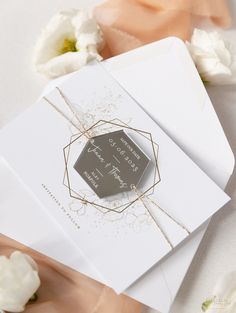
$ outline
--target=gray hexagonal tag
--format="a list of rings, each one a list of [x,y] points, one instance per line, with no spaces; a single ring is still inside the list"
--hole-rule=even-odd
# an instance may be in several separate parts
[[[126,133],[123,129],[94,137],[89,139],[74,166],[74,168],[97,195],[100,198],[111,196],[122,192],[126,192],[132,190],[133,186],[137,186],[141,179],[150,161],[148,157]]]

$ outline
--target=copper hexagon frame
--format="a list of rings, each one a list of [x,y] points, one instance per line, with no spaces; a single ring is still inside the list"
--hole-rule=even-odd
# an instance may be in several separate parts
[[[128,126],[127,124],[123,122],[118,119],[111,120],[109,121],[101,119],[95,123],[90,127],[80,134],[78,135],[72,135],[71,138],[70,143],[63,148],[63,152],[65,164],[65,171],[63,181],[63,183],[69,190],[70,197],[79,200],[83,203],[90,204],[101,211],[101,210],[112,211],[118,213],[122,213],[130,206],[140,199],[140,197],[146,196],[148,192],[152,190],[153,194],[155,187],[161,180],[158,164],[158,159],[159,145],[153,141],[152,134],[146,131]],[[135,199],[131,201],[121,205],[114,208],[110,208],[102,205],[95,202],[90,201],[86,199],[77,193],[72,187],[70,181],[68,166],[69,155],[71,146],[78,140],[87,133],[95,128],[105,125],[103,124],[108,124],[119,127],[132,130],[139,134],[149,141],[151,142],[154,159],[154,163],[155,168],[154,173],[154,183],[144,191]],[[123,210],[117,211],[120,207]],[[157,151],[154,150],[156,145]],[[76,136],[75,140],[72,138]],[[65,183],[67,179],[67,184]],[[73,192],[76,196],[72,194]]]

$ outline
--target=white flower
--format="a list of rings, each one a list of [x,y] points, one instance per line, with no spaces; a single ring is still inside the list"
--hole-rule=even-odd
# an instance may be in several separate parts
[[[93,18],[89,18],[85,12],[81,10],[72,9],[70,10],[61,12],[57,14],[51,19],[46,27],[42,32],[40,37],[37,42],[35,48],[33,61],[38,71],[49,77],[54,78],[77,70],[93,59],[101,60],[101,57],[98,53],[103,46],[102,32]]]
[[[18,251],[16,251],[11,254],[10,259],[4,256],[0,256],[0,310],[12,312],[23,312],[25,305],[38,289],[40,285],[40,280],[38,274],[38,269],[36,264],[31,257]]]
[[[204,302],[202,306],[202,310],[207,313],[235,313],[236,311],[236,273],[235,271],[227,274],[221,278],[219,280],[214,288],[212,295],[212,297]]]
[[[228,43],[223,40],[218,32],[207,32],[203,30],[198,29],[194,29],[191,41],[186,43],[192,57],[195,63],[199,73],[203,80],[211,84],[220,84],[224,85],[236,83],[236,51],[234,47]]]

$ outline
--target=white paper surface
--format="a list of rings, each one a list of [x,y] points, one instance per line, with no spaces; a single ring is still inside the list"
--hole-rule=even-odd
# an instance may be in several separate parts
[[[106,61],[104,66],[126,90],[140,102],[147,112],[149,112],[162,127],[179,145],[221,188],[225,187],[233,171],[234,165],[234,157],[209,97],[203,85],[191,58],[183,42],[173,37],[150,44]],[[126,291],[129,295],[146,303],[162,312],[168,312],[191,261],[205,232],[208,222],[191,238],[160,263],[154,267]],[[169,76],[165,77],[166,69],[160,70],[159,56],[165,54],[170,61]],[[155,102],[155,96],[160,93],[166,93],[161,102]],[[133,79],[133,73],[142,73]],[[147,85],[146,76],[150,79]],[[186,91],[186,85],[191,92]],[[177,71],[176,67],[182,69]],[[144,287],[147,292],[143,292]],[[171,94],[168,90],[172,90]]]
[[[176,100],[175,95],[171,93],[166,94],[165,102],[159,102],[157,106],[152,99],[150,113],[155,116],[158,121],[162,126],[176,141],[222,188],[230,177],[233,166],[233,157],[227,141],[208,97],[183,44],[178,39],[170,38],[138,49],[107,61],[103,64],[127,90],[131,95],[136,93],[140,96],[140,86],[142,86],[143,100],[147,94],[150,99],[156,97],[156,90],[146,83],[147,77],[151,76],[153,80],[162,75],[156,63],[160,53],[168,54],[169,59],[178,52],[179,56],[178,61],[185,71],[186,75],[182,79],[183,87],[188,79],[192,81],[192,98],[186,98],[184,87],[180,91],[178,109],[173,115],[168,115],[173,109],[174,103],[171,99]],[[95,270],[85,263],[69,240],[56,224],[45,223],[45,212],[39,210],[38,204],[3,163],[1,161],[0,176],[1,196],[0,200],[1,212],[0,226],[1,232],[77,270],[101,280]],[[163,312],[167,312],[180,285],[201,239],[204,232],[203,230],[194,234],[192,238],[187,241],[140,279],[126,291],[131,296]],[[185,108],[198,94],[203,94],[200,103],[205,103],[205,109],[190,110],[185,117]],[[167,87],[171,89],[176,79],[176,72],[171,72]],[[153,60],[148,64],[140,71],[139,64],[146,60]],[[22,220],[22,216],[27,216],[31,221],[30,225]],[[195,120],[194,124],[189,128],[188,120]],[[192,134],[196,134],[194,141],[188,141]],[[38,212],[36,221],[32,208]],[[215,142],[215,145],[210,147],[209,142]],[[56,84],[53,82],[48,88],[52,88]],[[164,81],[160,88],[166,88]],[[132,65],[135,65],[135,74],[133,70]],[[59,80],[67,80],[67,76]],[[10,192],[14,190],[14,198]],[[17,210],[21,206],[21,211]],[[18,223],[19,219],[23,223]]]
[[[88,104],[84,114],[86,123],[89,115],[91,121],[89,127],[101,119],[107,120],[111,117],[127,123],[129,127],[146,131],[151,133],[154,143],[159,144],[158,164],[161,175],[161,180],[149,198],[145,197],[146,208],[142,201],[138,200],[121,214],[110,212],[105,214],[87,203],[86,208],[80,200],[75,201],[61,181],[65,171],[62,149],[70,142],[71,135],[75,133],[76,129],[71,130],[66,119],[62,116],[44,100],[38,102],[3,130],[1,142],[4,156],[7,161],[32,190],[48,211],[52,215],[82,252],[98,270],[110,286],[119,293],[124,291],[131,284],[165,256],[171,249],[167,240],[150,216],[151,213],[169,239],[173,246],[177,246],[187,235],[186,231],[153,205],[153,201],[187,227],[191,233],[195,230],[230,199],[204,172],[198,168],[138,105],[97,63],[84,68],[61,86],[61,90],[72,103],[79,107]],[[104,206],[109,206],[109,200],[98,199],[91,191],[91,196],[85,182],[80,179],[73,166],[85,143],[77,141],[70,148],[70,156],[66,170],[70,175],[68,182],[76,193],[85,194],[88,200],[96,202]],[[133,137],[150,157],[154,165],[155,159],[152,155],[153,146],[148,139],[136,132],[132,132]],[[57,90],[47,96],[56,106],[62,100]],[[144,192],[153,184],[153,178],[151,174],[147,176],[140,192]],[[133,201],[137,195],[125,197],[121,195],[118,199],[120,206],[124,202]],[[21,150],[17,149],[20,142]],[[79,190],[75,189],[78,182]],[[80,119],[84,117],[80,114]]]

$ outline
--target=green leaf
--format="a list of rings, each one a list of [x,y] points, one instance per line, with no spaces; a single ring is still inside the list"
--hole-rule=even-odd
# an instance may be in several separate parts
[[[201,308],[203,312],[206,312],[212,303],[214,299],[207,299],[204,303],[203,301]]]
[[[36,292],[31,298],[30,298],[28,303],[33,303],[37,301],[38,300],[38,296]]]

